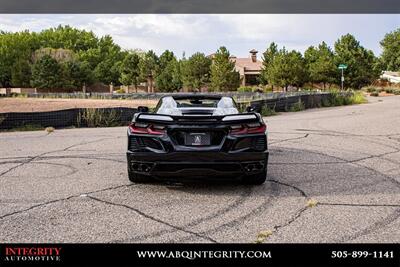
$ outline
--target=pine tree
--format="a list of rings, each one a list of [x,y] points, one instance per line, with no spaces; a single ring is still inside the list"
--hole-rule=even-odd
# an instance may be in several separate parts
[[[278,52],[278,48],[276,44],[277,43],[272,42],[268,48],[263,54],[262,60],[263,62],[260,78],[261,83],[265,85],[268,84],[269,79],[268,74],[268,69],[271,65],[274,59]]]
[[[239,87],[240,83],[240,77],[239,73],[235,69],[235,63],[230,60],[230,54],[228,50],[224,47],[220,47],[215,54],[213,60],[211,67],[211,88],[216,91],[224,91],[235,90]]]

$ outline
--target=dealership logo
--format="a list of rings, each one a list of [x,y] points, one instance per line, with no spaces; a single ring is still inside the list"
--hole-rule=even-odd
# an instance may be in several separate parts
[[[3,256],[2,254],[3,262],[44,262],[61,261],[61,257],[62,247],[6,247]]]
[[[194,141],[195,144],[201,144],[201,136],[200,135],[196,135]]]

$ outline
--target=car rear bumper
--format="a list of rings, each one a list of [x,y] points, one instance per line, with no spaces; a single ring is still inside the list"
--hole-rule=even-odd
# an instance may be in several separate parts
[[[168,178],[189,180],[201,178],[206,179],[221,179],[225,178],[234,179],[240,179],[244,176],[260,173],[266,170],[268,161],[269,151],[259,152],[245,152],[235,153],[213,152],[181,152],[161,153],[133,152],[127,151],[128,168],[132,172],[149,175],[159,178]]]

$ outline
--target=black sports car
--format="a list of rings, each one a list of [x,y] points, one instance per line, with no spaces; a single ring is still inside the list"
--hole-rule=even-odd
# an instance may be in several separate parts
[[[214,95],[194,94],[181,94],[162,96],[153,113],[146,107],[139,107],[139,112],[135,114],[131,124],[128,129],[128,145],[127,158],[129,179],[133,182],[146,182],[155,179],[173,180],[226,179],[237,179],[249,184],[261,184],[266,180],[268,157],[266,126],[259,113],[254,113],[249,106],[246,113],[239,113],[235,101],[230,97]]]

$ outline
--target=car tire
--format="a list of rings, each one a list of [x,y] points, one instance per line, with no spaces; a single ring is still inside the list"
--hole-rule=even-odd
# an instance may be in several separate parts
[[[261,173],[252,175],[244,177],[243,180],[242,180],[244,184],[253,185],[260,185],[264,183],[266,181],[267,173],[268,172],[264,171]]]
[[[136,183],[148,183],[153,181],[153,178],[150,176],[139,174],[131,172],[128,169],[128,173],[129,179],[130,181]]]

